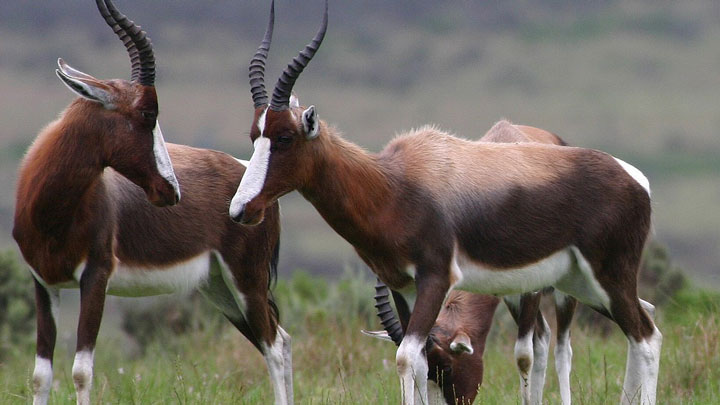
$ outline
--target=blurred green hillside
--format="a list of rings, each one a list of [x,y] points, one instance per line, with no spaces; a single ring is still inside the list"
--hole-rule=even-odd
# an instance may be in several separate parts
[[[654,202],[655,238],[668,245],[675,260],[697,279],[719,285],[720,241],[720,96],[720,2],[709,0],[596,1],[542,0],[475,2],[372,0],[330,3],[330,27],[324,45],[295,87],[303,104],[316,104],[321,117],[340,128],[349,139],[375,151],[399,132],[431,122],[467,138],[478,138],[500,118],[548,129],[575,145],[602,149],[637,166],[650,178]],[[246,74],[248,62],[263,33],[268,11],[267,1],[161,1],[117,0],[118,7],[149,31],[155,45],[162,126],[167,141],[223,150],[245,159],[251,155],[248,134],[252,111]],[[129,78],[130,68],[124,49],[99,16],[92,1],[7,1],[0,4],[0,246],[10,245],[17,163],[36,134],[74,98],[54,75],[56,59],[62,57],[73,66],[101,78]],[[303,267],[312,272],[339,274],[344,266],[359,263],[350,247],[324,223],[311,206],[295,193],[283,198],[283,244],[281,272]],[[319,22],[323,2],[278,0],[275,36],[266,77],[270,85],[298,50],[311,39]]]

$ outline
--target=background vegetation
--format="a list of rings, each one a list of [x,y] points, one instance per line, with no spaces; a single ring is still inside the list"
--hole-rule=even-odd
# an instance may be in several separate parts
[[[147,302],[141,308],[127,306],[128,300],[120,301],[120,313],[125,312],[124,333],[103,326],[96,353],[93,399],[97,403],[189,404],[224,403],[260,404],[272,402],[272,392],[261,356],[238,332],[197,295],[189,297],[172,296]],[[301,404],[351,404],[364,403],[395,404],[399,394],[394,362],[395,345],[362,336],[359,330],[379,328],[370,299],[373,282],[363,273],[348,271],[338,280],[328,283],[322,278],[301,271],[279,282],[275,292],[281,312],[283,325],[293,336],[296,401]],[[658,307],[657,322],[664,335],[658,396],[663,404],[712,404],[720,400],[720,294],[682,281],[671,291],[645,285],[656,292]],[[575,403],[590,404],[616,403],[620,395],[625,364],[626,342],[618,328],[602,318],[590,318],[584,310],[573,329],[573,371],[571,382]],[[519,404],[518,381],[512,356],[517,328],[502,305],[497,311],[485,355],[485,379],[476,404]],[[25,334],[0,360],[0,403],[31,403],[32,339]],[[72,404],[75,400],[70,370],[74,353],[74,328],[77,312],[61,313],[58,347],[55,358],[55,380],[51,399],[54,404]],[[658,280],[681,277],[671,263],[663,258],[662,248],[656,247],[646,260],[657,272],[646,266],[644,271]],[[559,394],[552,360],[548,369],[545,403],[560,403]],[[27,329],[33,320],[15,320],[10,327]],[[17,272],[15,277],[29,282],[29,274]],[[555,323],[549,307],[546,314],[550,323]],[[6,319],[0,328],[9,327]]]
[[[668,251],[652,245],[643,275],[643,296],[660,305],[658,321],[665,336],[659,397],[668,403],[720,403],[720,347],[718,311],[720,297],[711,290],[720,286],[720,182],[720,119],[717,93],[720,83],[720,2],[712,0],[621,0],[401,1],[331,1],[327,41],[296,87],[303,104],[315,104],[322,118],[342,129],[348,138],[376,152],[396,133],[431,122],[467,138],[478,138],[500,117],[553,131],[574,145],[603,149],[637,166],[649,177],[654,194],[654,239],[668,246]],[[281,277],[276,292],[284,324],[294,338],[296,395],[301,403],[394,403],[398,395],[393,346],[362,337],[359,328],[378,328],[372,309],[373,283],[348,244],[332,232],[310,205],[295,193],[283,198]],[[261,356],[198,297],[146,300],[109,299],[97,354],[94,398],[105,403],[267,403],[272,395]],[[245,71],[267,21],[267,0],[165,1],[116,0],[120,8],[151,32],[158,62],[158,85],[163,131],[168,141],[218,149],[246,159],[252,151],[247,135],[252,113]],[[73,66],[101,78],[129,78],[129,64],[123,49],[88,1],[74,0],[60,2],[9,0],[0,4],[0,247],[14,247],[10,236],[17,165],[36,134],[74,98],[54,75],[56,59],[61,56]],[[0,403],[29,403],[33,329],[32,285],[28,273],[11,252],[0,255]],[[616,329],[583,312],[574,331],[574,372],[572,382],[576,403],[616,403],[622,382],[626,344]],[[278,0],[276,29],[267,75],[269,84],[314,33],[320,19],[321,1],[297,2]],[[488,344],[486,378],[479,397],[483,403],[518,403],[515,369],[511,359],[515,328],[502,308]],[[53,403],[72,403],[74,396],[70,375],[78,304],[76,294],[63,291]],[[559,402],[552,364],[548,372],[548,401]]]

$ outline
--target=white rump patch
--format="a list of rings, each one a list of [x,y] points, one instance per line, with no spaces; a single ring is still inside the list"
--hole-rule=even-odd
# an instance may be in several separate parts
[[[158,171],[163,178],[170,183],[175,191],[176,195],[180,198],[180,188],[168,153],[160,127],[159,122],[156,122],[155,128],[153,130],[153,149]]]
[[[237,191],[231,202],[229,213],[233,218],[240,214],[244,205],[253,199],[262,191],[267,173],[269,163],[271,142],[269,138],[261,136],[254,141],[254,151]],[[260,120],[257,125],[260,127]]]
[[[166,267],[139,267],[129,266],[119,262],[108,283],[108,294],[113,295],[134,297],[141,296],[148,296],[178,292],[186,292],[195,288],[207,279],[209,273],[210,259],[210,252],[206,252],[189,260]]]
[[[638,169],[626,162],[617,158],[614,158],[629,175],[634,179],[647,191],[648,195],[651,195],[650,184],[649,186],[649,181],[643,173]]]

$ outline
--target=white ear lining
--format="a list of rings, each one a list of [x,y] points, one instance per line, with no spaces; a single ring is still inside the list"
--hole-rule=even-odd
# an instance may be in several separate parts
[[[57,64],[61,71],[68,76],[78,78],[82,78],[94,80],[96,79],[90,75],[80,71],[67,64],[62,58],[58,58]]]
[[[303,128],[306,134],[306,139],[313,139],[317,137],[319,132],[319,123],[316,111],[314,105],[312,105],[302,113],[302,120]]]
[[[294,93],[292,93],[289,100],[289,107],[291,108],[295,108],[300,107],[300,105],[298,97],[296,97]]]
[[[81,80],[72,77],[58,69],[56,69],[56,74],[69,89],[78,95],[84,98],[92,101],[99,102],[107,109],[114,109],[115,107],[111,100],[111,97],[109,93],[103,89],[90,85]]]

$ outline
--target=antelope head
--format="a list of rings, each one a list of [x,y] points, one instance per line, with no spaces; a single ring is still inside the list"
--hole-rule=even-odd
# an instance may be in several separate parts
[[[73,68],[59,58],[56,74],[66,86],[80,97],[70,108],[65,118],[71,120],[70,125],[80,125],[89,136],[96,137],[93,141],[99,145],[100,164],[104,167],[111,167],[142,188],[146,193],[149,201],[158,206],[174,205],[180,200],[180,190],[158,121],[158,101],[154,85],[155,65],[152,43],[143,30],[116,9],[111,0],[95,0],[100,14],[124,44],[131,58],[132,72],[130,80],[101,80]]]
[[[477,395],[477,389],[482,383],[484,371],[483,354],[487,333],[481,334],[469,332],[466,328],[468,323],[490,323],[499,300],[494,297],[472,296],[465,292],[465,297],[471,297],[473,301],[458,302],[459,297],[456,292],[451,294],[439,315],[429,335],[425,348],[428,364],[428,379],[437,384],[447,404],[471,404]],[[361,331],[367,336],[393,342],[398,345],[402,342],[404,332],[395,312],[390,304],[388,288],[378,280],[375,298],[377,312],[384,329],[380,331]],[[470,317],[458,316],[449,307],[458,305],[472,314]]]
[[[281,196],[301,187],[309,178],[312,168],[312,155],[316,141],[322,131],[315,107],[302,108],[292,91],[296,80],[317,51],[325,35],[328,21],[328,6],[326,1],[322,24],[314,38],[286,68],[277,82],[270,101],[267,95],[264,83],[264,68],[271,41],[274,21],[274,1],[271,6],[270,19],[262,42],[249,66],[250,83],[255,112],[250,134],[254,149],[249,165],[232,200],[229,212],[233,220],[249,225],[255,225],[261,222],[264,217],[264,210]]]

